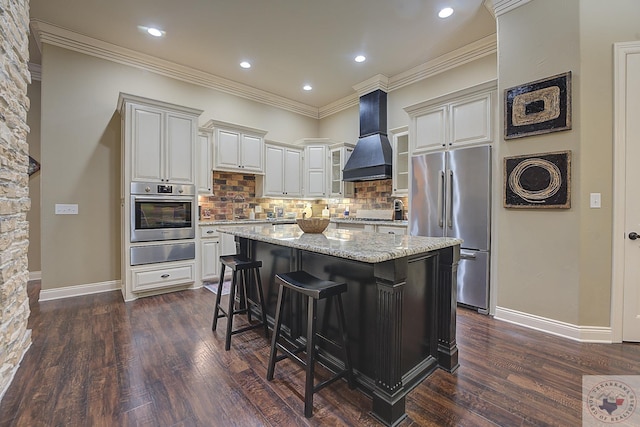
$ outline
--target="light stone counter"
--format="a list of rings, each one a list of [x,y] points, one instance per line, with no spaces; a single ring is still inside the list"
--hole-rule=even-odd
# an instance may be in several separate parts
[[[217,231],[248,239],[276,244],[283,246],[369,263],[379,263],[385,261],[428,252],[461,244],[462,239],[439,237],[424,237],[375,233],[347,230],[326,230],[320,234],[303,233],[297,225],[281,225],[258,224],[254,225],[237,225],[221,226]]]
[[[369,219],[371,220],[363,219],[357,219],[339,218],[331,218],[331,222],[337,223],[356,224],[376,225],[395,226],[408,226],[408,220],[389,220]]]

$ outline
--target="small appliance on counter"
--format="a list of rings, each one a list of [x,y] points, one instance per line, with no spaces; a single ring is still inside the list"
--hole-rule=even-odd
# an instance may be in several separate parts
[[[403,220],[404,218],[404,205],[401,199],[395,199],[394,202],[394,209],[393,220]]]

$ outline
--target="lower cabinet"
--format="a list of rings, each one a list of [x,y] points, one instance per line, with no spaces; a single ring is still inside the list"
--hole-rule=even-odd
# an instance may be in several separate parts
[[[195,261],[189,261],[185,262],[176,262],[170,263],[154,264],[131,268],[132,288],[132,292],[143,292],[180,285],[189,284],[195,282]]]
[[[218,237],[213,238],[203,239],[201,242],[201,277],[203,281],[213,280],[217,280],[219,275],[219,241]]]
[[[407,234],[407,226],[399,226],[381,225],[377,225],[376,228],[376,232],[381,233],[395,234],[402,235]]]
[[[220,226],[212,225],[210,226],[200,226],[200,279],[203,281],[218,281],[220,272],[220,262],[219,257],[223,255],[237,254],[234,236],[226,233],[219,233],[216,229]],[[231,275],[231,272],[228,268],[225,272],[225,276]]]

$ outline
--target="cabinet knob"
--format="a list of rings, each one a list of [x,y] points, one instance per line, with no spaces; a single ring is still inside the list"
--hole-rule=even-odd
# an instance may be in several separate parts
[[[205,233],[209,234],[213,234],[215,232],[213,230],[209,230]]]
[[[165,274],[161,275],[161,278],[166,278],[170,277],[170,274]]]

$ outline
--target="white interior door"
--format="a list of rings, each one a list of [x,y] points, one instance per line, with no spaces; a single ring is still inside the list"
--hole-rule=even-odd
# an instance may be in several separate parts
[[[626,72],[625,87],[626,110],[624,114],[624,141],[626,150],[625,168],[626,182],[624,198],[625,208],[625,228],[623,294],[623,326],[622,337],[623,341],[640,341],[640,168],[638,164],[640,157],[640,107],[640,55],[640,49],[634,53],[626,54]]]

